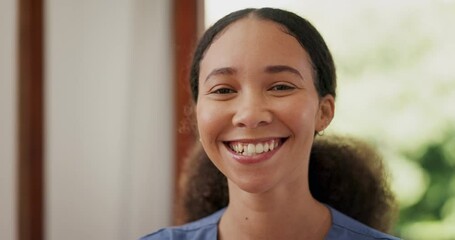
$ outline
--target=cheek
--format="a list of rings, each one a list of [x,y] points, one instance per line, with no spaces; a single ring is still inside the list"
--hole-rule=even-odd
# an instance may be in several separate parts
[[[296,111],[291,115],[290,116],[290,123],[294,129],[295,132],[297,133],[313,135],[313,134],[315,130],[315,118],[312,111]]]
[[[211,161],[215,164],[220,171],[224,171],[221,163],[220,165],[220,158],[217,140],[223,130],[222,121],[226,119],[222,117],[221,111],[217,111],[217,108],[209,104],[202,104],[200,103],[196,106],[196,116],[197,124],[199,135],[203,149],[209,157]]]
[[[296,133],[300,133],[307,132],[313,134],[315,129],[317,112],[317,103],[312,101],[309,102],[307,98],[306,100],[296,101],[288,104],[284,104],[280,106],[279,115],[283,122],[287,123],[288,127],[292,129]],[[299,104],[306,101],[309,104]]]
[[[209,142],[213,141],[216,135],[216,134],[219,130],[220,114],[213,114],[215,109],[213,109],[214,107],[203,103],[203,101],[196,106],[196,117],[198,130],[200,138],[205,142]]]

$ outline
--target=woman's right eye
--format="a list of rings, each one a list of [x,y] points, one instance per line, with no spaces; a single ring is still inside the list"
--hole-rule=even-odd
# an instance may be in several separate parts
[[[229,88],[218,88],[220,89],[216,89],[211,92],[211,94],[228,94],[235,93],[235,91]]]

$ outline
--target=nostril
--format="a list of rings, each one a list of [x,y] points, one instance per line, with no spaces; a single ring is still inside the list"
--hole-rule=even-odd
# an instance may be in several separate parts
[[[265,126],[271,123],[273,119],[272,113],[268,111],[264,110],[265,111],[260,111],[254,110],[256,111],[246,112],[240,112],[234,115],[233,119],[232,120],[234,126],[238,127],[255,128],[263,126]]]
[[[258,127],[267,125],[270,123],[266,121],[261,121],[258,123]]]

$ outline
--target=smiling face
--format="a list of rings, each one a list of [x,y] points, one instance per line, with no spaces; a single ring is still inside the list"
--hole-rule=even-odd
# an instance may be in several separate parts
[[[297,183],[308,185],[307,176],[309,156],[315,132],[323,130],[333,117],[334,101],[330,95],[320,98],[315,88],[311,60],[306,52],[295,38],[284,31],[283,27],[271,21],[248,17],[231,24],[216,38],[208,49],[200,64],[199,91],[196,108],[196,113],[199,133],[203,147],[210,158],[232,183],[245,191],[257,193],[268,191],[276,187]]]

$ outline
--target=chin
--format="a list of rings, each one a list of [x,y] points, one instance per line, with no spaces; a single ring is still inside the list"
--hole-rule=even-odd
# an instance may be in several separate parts
[[[243,191],[253,194],[257,194],[264,193],[270,190],[271,189],[273,184],[270,182],[270,178],[264,181],[264,179],[253,179],[248,177],[245,179],[239,179],[232,181],[230,181],[230,187],[234,187],[231,185],[235,185],[235,187]]]

